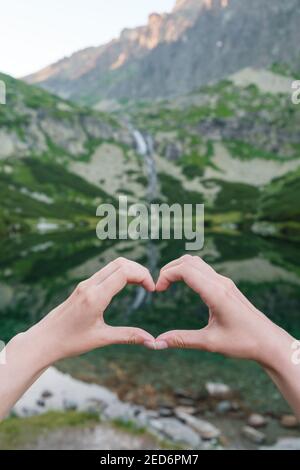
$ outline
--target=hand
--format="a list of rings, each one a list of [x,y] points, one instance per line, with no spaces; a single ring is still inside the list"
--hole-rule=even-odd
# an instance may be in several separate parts
[[[128,284],[139,284],[149,291],[155,291],[155,284],[148,270],[139,264],[124,258],[118,258],[99,271],[88,279],[80,283],[68,299],[52,311],[39,323],[29,330],[35,337],[49,345],[49,362],[54,362],[59,359],[81,354],[93,349],[113,344],[143,344],[148,345],[154,342],[154,338],[150,334],[139,328],[127,327],[111,327],[104,322],[104,313],[114,296]]]
[[[232,357],[252,359],[267,365],[274,359],[274,352],[278,347],[278,343],[290,336],[273,323],[261,312],[255,308],[239,290],[231,280],[219,274],[199,257],[186,255],[166,265],[161,271],[156,286],[156,291],[165,291],[173,281],[183,281],[199,295],[209,308],[209,319],[208,324],[205,328],[194,331],[170,331],[159,336],[156,340],[156,349],[161,349],[169,347],[194,348],[212,352],[217,352]]]
[[[148,270],[137,263],[122,258],[118,258],[78,286],[68,299],[52,311],[42,320],[24,333],[20,333],[10,341],[6,348],[6,364],[0,366],[0,421],[27,389],[41,374],[45,369],[58,360],[68,357],[78,355],[103,346],[120,343],[135,344],[144,344],[149,347],[154,344],[154,338],[148,333],[139,328],[123,327],[112,327],[107,325],[104,320],[104,312],[114,296],[129,283],[139,284],[149,291],[153,291],[156,287]]]

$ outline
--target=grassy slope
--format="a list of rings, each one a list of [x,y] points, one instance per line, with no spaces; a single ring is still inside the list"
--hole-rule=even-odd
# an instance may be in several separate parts
[[[16,417],[12,417],[7,419],[1,423],[0,434],[0,449],[8,450],[12,449],[21,448],[25,445],[28,445],[32,442],[36,441],[41,435],[45,436],[48,433],[55,430],[65,428],[66,432],[70,429],[77,428],[85,428],[95,426],[99,421],[98,416],[87,413],[71,411],[67,412],[59,412],[54,411],[44,414],[21,419]]]
[[[13,155],[0,161],[0,195],[1,199],[0,216],[0,234],[18,230],[25,231],[30,229],[37,219],[42,218],[58,222],[88,222],[89,217],[94,217],[96,207],[101,200],[111,201],[113,198],[97,187],[69,171],[66,162],[70,161],[76,157],[69,154],[67,149],[57,147],[46,134],[47,142],[47,149],[40,154],[33,148],[31,152],[24,148],[24,154]],[[0,79],[6,83],[7,95],[7,104],[0,107],[0,130],[9,136],[14,134],[22,142],[32,131],[29,125],[39,121],[39,116],[53,120],[62,126],[70,126],[74,123],[78,124],[85,118],[91,117],[110,128],[114,129],[118,127],[116,120],[104,113],[98,113],[63,100],[38,88],[30,86],[6,75],[0,74]],[[86,140],[84,154],[78,154],[76,158],[89,158],[99,141],[91,137]]]
[[[274,222],[293,223],[294,229],[299,221],[299,210],[296,202],[299,197],[299,170],[294,171],[261,187],[237,182],[224,181],[216,177],[213,181],[205,179],[205,170],[210,167],[218,171],[213,162],[215,142],[221,142],[233,158],[245,163],[252,162],[254,167],[258,159],[279,165],[283,162],[292,162],[300,158],[300,106],[294,106],[287,95],[281,94],[263,93],[254,84],[243,88],[236,87],[232,82],[226,80],[221,83],[203,88],[193,95],[169,101],[130,103],[126,105],[126,112],[130,113],[137,126],[151,132],[155,140],[157,154],[166,157],[167,147],[177,145],[180,151],[170,163],[180,167],[183,174],[192,182],[199,179],[205,183],[216,184],[220,188],[212,208],[207,205],[208,212],[213,212],[215,222],[217,214],[227,214],[226,222],[230,221],[229,213],[232,213],[232,221],[244,219],[263,220]],[[163,189],[169,200],[172,196],[170,175],[160,174]],[[182,193],[180,182],[176,181],[177,192]],[[162,138],[161,133],[171,136]],[[300,226],[296,229],[300,234]]]
[[[210,221],[216,224],[241,221],[246,217],[247,221],[264,220],[269,222],[293,225],[294,229],[299,217],[297,205],[293,203],[299,192],[299,172],[294,172],[260,188],[240,182],[232,183],[217,177],[208,181],[204,175],[208,167],[218,171],[213,160],[214,156],[215,132],[220,134],[222,143],[233,158],[246,162],[256,159],[276,162],[291,161],[300,157],[300,141],[297,137],[300,121],[300,107],[293,106],[285,95],[260,92],[256,86],[252,85],[242,89],[235,86],[228,80],[215,85],[205,87],[194,94],[176,100],[145,103],[126,104],[126,110],[137,127],[151,133],[154,137],[156,152],[164,158],[168,145],[179,145],[179,154],[171,163],[180,169],[185,178],[192,182],[196,179],[219,187],[213,206],[207,203]],[[20,223],[23,229],[30,228],[33,220],[42,217],[53,220],[62,219],[76,222],[93,216],[97,201],[111,199],[107,194],[67,170],[68,164],[74,157],[48,139],[48,150],[41,155],[32,154],[23,159],[13,158],[0,162],[0,193],[3,202],[0,209],[0,234]],[[86,117],[95,116],[107,125],[117,130],[119,125],[117,120],[105,113],[98,113],[63,100],[42,90],[0,74],[0,79],[4,79],[7,85],[9,105],[1,107],[0,120],[0,129],[14,130],[20,138],[27,132],[32,113],[49,116],[58,123],[74,125]],[[160,172],[160,186],[164,198],[170,202],[207,202],[202,192],[185,188],[171,174]],[[87,162],[100,140],[89,138],[85,144],[85,151],[74,158]],[[51,205],[32,197],[32,192],[40,193],[52,199]],[[161,132],[173,134],[168,140],[158,138]],[[144,178],[141,172],[140,179]]]

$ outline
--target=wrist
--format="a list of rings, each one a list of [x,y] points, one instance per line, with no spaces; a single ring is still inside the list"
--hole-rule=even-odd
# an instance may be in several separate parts
[[[18,334],[13,340],[15,344],[24,355],[25,360],[36,373],[50,366],[55,362],[60,359],[59,351],[54,342],[53,336],[45,325],[40,322],[23,333]]]
[[[262,367],[275,373],[281,374],[288,366],[292,364],[292,352],[293,354],[292,344],[294,343],[295,339],[284,330],[270,321],[270,327],[268,330],[267,334],[261,344],[258,361]]]

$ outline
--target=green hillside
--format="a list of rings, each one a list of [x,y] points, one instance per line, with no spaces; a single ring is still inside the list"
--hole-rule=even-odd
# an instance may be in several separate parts
[[[202,88],[194,93],[173,99],[125,103],[116,113],[100,112],[68,102],[40,89],[0,74],[0,79],[5,81],[8,93],[7,105],[0,108],[0,192],[3,200],[0,210],[0,233],[34,230],[41,218],[65,227],[68,223],[95,228],[95,210],[100,201],[112,201],[120,194],[126,194],[133,202],[145,200],[147,190],[147,170],[144,157],[138,154],[132,132],[133,127],[151,139],[153,159],[158,182],[155,199],[171,203],[206,203],[206,225],[212,230],[228,232],[246,230],[252,230],[263,235],[299,238],[299,210],[296,202],[299,191],[300,142],[300,107],[294,106],[286,93],[262,90],[257,84],[237,85],[235,78]],[[257,82],[262,79],[257,71]]]

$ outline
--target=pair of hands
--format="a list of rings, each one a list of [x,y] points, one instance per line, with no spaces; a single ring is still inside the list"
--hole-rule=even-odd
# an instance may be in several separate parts
[[[175,347],[192,348],[221,353],[228,356],[255,360],[261,364],[300,418],[300,367],[291,360],[291,347],[295,341],[289,334],[277,326],[251,304],[237,288],[231,280],[218,274],[200,258],[186,255],[166,265],[160,272],[159,278],[155,284],[148,270],[137,263],[121,258],[112,262],[88,279],[80,284],[66,301],[52,311],[38,323],[28,330],[15,336],[8,344],[6,350],[7,364],[0,366],[0,421],[13,405],[48,366],[63,358],[78,355],[96,348],[112,344],[140,344],[152,349],[162,349]],[[104,313],[114,296],[128,284],[139,284],[149,291],[166,291],[172,282],[183,281],[200,296],[209,308],[209,324],[204,328],[192,331],[169,331],[156,338],[140,328],[108,326],[104,320]]]
[[[110,263],[90,278],[80,283],[68,299],[32,328],[47,333],[47,338],[51,338],[51,347],[48,346],[49,364],[60,359],[81,354],[100,347],[113,344],[139,344],[155,350],[170,348],[192,348],[219,353],[232,357],[251,359],[267,365],[269,356],[274,348],[274,338],[280,335],[280,329],[250,303],[230,279],[216,273],[214,269],[197,256],[186,255],[162,267],[156,285],[149,271],[140,264],[123,258],[119,258]],[[172,282],[183,281],[200,296],[209,308],[209,319],[207,327],[197,330],[180,330],[166,332],[156,338],[140,328],[126,327],[111,327],[104,322],[104,313],[114,296],[128,284],[142,285],[148,291],[166,291]]]

